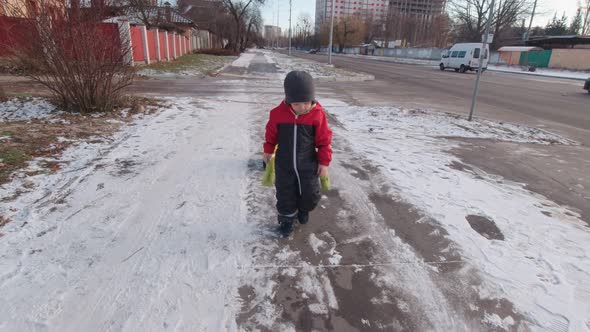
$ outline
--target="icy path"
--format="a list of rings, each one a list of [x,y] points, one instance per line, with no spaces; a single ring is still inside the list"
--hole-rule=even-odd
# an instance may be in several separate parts
[[[57,183],[56,192],[33,205],[14,224],[23,225],[22,229],[8,234],[0,241],[0,331],[42,330],[65,331],[102,331],[128,329],[140,331],[173,329],[218,331],[235,328],[236,293],[239,276],[237,265],[248,264],[249,254],[241,246],[253,236],[253,229],[245,223],[245,211],[242,199],[248,155],[248,110],[225,102],[222,109],[215,105],[204,105],[190,99],[176,99],[174,105],[138,128],[94,165],[94,171],[86,177],[63,179],[71,183]],[[49,209],[57,203],[58,209]]]

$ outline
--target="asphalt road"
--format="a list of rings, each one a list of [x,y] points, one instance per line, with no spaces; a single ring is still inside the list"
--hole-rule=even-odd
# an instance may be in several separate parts
[[[486,71],[481,80],[476,115],[507,121],[516,122],[537,126],[544,123],[562,132],[567,132],[588,144],[590,124],[590,97],[583,88],[583,82],[578,80],[561,79]],[[437,67],[420,65],[401,64],[366,58],[356,58],[344,56],[333,56],[333,62],[336,67],[369,73],[375,76],[376,82],[366,82],[353,88],[357,91],[366,94],[377,100],[389,100],[399,105],[420,106],[447,111],[465,113],[469,112],[476,75],[474,72],[462,74],[451,71],[440,71]],[[327,55],[313,55],[297,52],[296,56],[327,63]],[[574,129],[577,133],[572,133],[569,129]]]

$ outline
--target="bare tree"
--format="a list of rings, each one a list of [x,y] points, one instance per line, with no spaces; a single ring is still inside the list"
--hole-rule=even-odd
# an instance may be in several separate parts
[[[213,32],[221,40],[226,39],[231,40],[235,40],[235,30],[233,27],[234,22],[228,11],[220,1],[200,0],[179,0],[177,4],[178,10],[185,16],[189,18],[201,29],[207,29]],[[221,45],[216,45],[217,47]]]
[[[303,46],[307,46],[307,44],[311,42],[310,37],[312,35],[313,27],[313,23],[311,17],[309,13],[301,13],[298,18],[296,32],[298,29],[301,40],[300,42]]]
[[[491,9],[491,0],[455,0],[451,2],[451,11],[458,23],[458,38],[467,41],[476,41],[481,39],[481,36],[484,32],[488,14]],[[494,30],[494,34],[499,36],[501,32],[512,27],[522,17],[528,14],[531,7],[530,0],[497,0],[492,21],[491,23]],[[494,37],[494,44],[498,44],[502,41]]]
[[[432,29],[431,28],[432,33],[431,38],[432,36],[432,46],[442,48],[444,48],[448,46],[451,29],[451,21],[447,14],[438,15],[433,18]]]
[[[583,14],[583,21],[581,30],[581,34],[584,35],[590,35],[590,0],[585,0],[584,4],[579,7],[581,11]]]
[[[383,20],[377,18],[372,14],[370,14],[365,17],[364,24],[365,25],[364,32],[365,32],[363,38],[364,43],[371,43],[376,38],[382,35],[383,31]]]
[[[361,18],[357,16],[348,16],[335,21],[334,24],[333,37],[334,43],[338,45],[339,52],[343,52],[344,48],[348,47],[355,46],[362,42],[365,32],[364,33],[365,25]],[[328,20],[321,26],[321,41],[324,45],[328,43],[330,23]]]
[[[162,7],[162,4],[157,5],[156,6],[152,0],[128,0],[128,5],[126,9],[128,15],[135,17],[145,24],[148,29],[153,27],[157,27],[166,21],[166,14]]]
[[[240,51],[243,51],[247,47],[251,46],[252,43],[256,43],[260,41],[260,37],[262,34],[262,27],[263,21],[259,6],[252,6],[249,10],[246,16],[247,20],[247,25],[246,30],[244,36],[244,41],[240,44],[242,45]]]
[[[103,23],[108,8],[107,4],[95,2],[91,8],[81,8],[77,6],[67,7],[64,3],[50,0],[39,0],[28,8],[11,7],[12,14],[21,17],[28,25],[22,36],[14,36],[27,42],[11,43],[11,58],[18,67],[25,68],[25,74],[50,90],[55,98],[65,109],[83,112],[110,111],[119,104],[124,88],[131,84],[135,71],[129,66],[128,61],[131,50],[127,39],[129,34],[122,33],[115,24]]]
[[[221,0],[222,3],[229,12],[234,20],[235,37],[231,44],[234,50],[235,51],[239,51],[245,47],[242,44],[243,36],[246,27],[245,18],[248,12],[249,7],[256,4],[263,5],[266,0]]]

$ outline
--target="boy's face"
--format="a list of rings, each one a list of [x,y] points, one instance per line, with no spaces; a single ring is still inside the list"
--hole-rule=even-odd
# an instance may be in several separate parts
[[[293,110],[296,114],[302,114],[311,110],[312,106],[312,102],[297,102],[295,103],[291,103],[291,106]]]

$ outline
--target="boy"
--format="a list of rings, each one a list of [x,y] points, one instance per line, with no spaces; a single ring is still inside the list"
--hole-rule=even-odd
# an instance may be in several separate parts
[[[320,191],[319,176],[327,176],[332,154],[331,144],[332,138],[332,132],[328,126],[326,115],[322,107],[315,99],[315,91],[312,77],[305,71],[292,71],[286,77],[284,82],[285,100],[270,112],[270,117],[266,127],[264,150],[264,161],[268,163],[278,144],[275,161],[275,179],[278,217],[281,232],[286,238],[292,231],[295,218],[302,224],[306,224],[309,219],[309,212],[315,208],[321,197]]]

